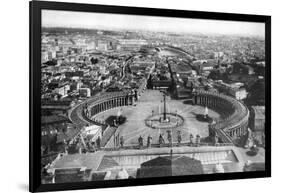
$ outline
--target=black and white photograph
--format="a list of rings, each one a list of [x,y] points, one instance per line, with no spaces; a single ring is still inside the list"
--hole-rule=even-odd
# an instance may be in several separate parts
[[[41,49],[41,174],[42,184],[145,178],[257,171],[265,171],[265,66],[265,23],[203,19],[130,15],[125,14],[96,13],[53,10],[42,10]]]
[[[168,0],[13,0],[1,2],[1,80],[1,159],[0,192],[66,192],[73,193],[91,192],[100,193],[216,193],[220,192],[235,193],[252,192],[257,193],[278,192],[281,177],[280,130],[281,88],[281,68],[279,56],[281,36],[281,12],[277,1],[269,0],[246,1],[242,0],[198,0],[194,1]]]

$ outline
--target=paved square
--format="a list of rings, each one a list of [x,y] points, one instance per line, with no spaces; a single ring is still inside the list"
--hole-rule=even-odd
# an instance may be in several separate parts
[[[95,116],[95,118],[104,120],[108,117],[114,115],[116,116],[119,110],[121,109],[122,115],[126,117],[127,119],[125,123],[119,126],[118,131],[124,139],[125,143],[124,145],[138,144],[138,138],[142,136],[144,140],[145,145],[148,135],[152,135],[152,143],[158,143],[159,134],[162,133],[164,136],[165,142],[167,142],[167,129],[154,129],[150,128],[145,125],[145,120],[148,116],[152,115],[152,110],[154,113],[163,112],[163,95],[160,91],[156,90],[146,90],[141,96],[136,105],[137,106],[132,106],[120,107],[108,110],[99,114]],[[195,105],[185,104],[183,100],[178,100],[172,99],[168,96],[166,99],[167,103],[167,111],[170,112],[177,113],[184,118],[184,122],[182,126],[172,130],[173,141],[177,141],[177,131],[180,130],[182,134],[182,142],[189,142],[189,135],[192,134],[195,136],[198,134],[203,138],[208,136],[208,122],[202,122],[197,120],[196,115],[204,113],[204,107]],[[215,118],[219,118],[220,116],[218,113],[210,109],[209,110],[209,116]]]

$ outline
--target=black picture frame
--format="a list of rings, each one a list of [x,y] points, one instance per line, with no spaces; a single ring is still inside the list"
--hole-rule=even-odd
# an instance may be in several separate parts
[[[236,179],[255,178],[271,177],[271,17],[264,15],[256,15],[240,14],[207,12],[164,9],[130,7],[86,4],[38,1],[29,1],[30,21],[30,79],[29,118],[30,126],[29,135],[30,139],[29,152],[30,157],[29,172],[29,192],[36,192],[70,190],[116,187],[161,184],[174,183],[193,182]],[[266,70],[265,74],[266,104],[265,115],[266,119],[265,123],[266,151],[265,171],[258,171],[238,173],[208,174],[187,177],[181,176],[145,179],[135,179],[107,181],[85,182],[78,182],[58,184],[41,184],[40,171],[40,138],[41,134],[40,127],[41,123],[40,113],[41,104],[40,97],[41,65],[41,9],[54,10],[63,10],[87,12],[112,13],[138,15],[170,17],[187,18],[195,18],[234,21],[261,22],[265,23],[265,36]]]

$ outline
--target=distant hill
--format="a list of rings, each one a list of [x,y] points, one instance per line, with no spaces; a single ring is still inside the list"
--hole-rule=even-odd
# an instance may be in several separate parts
[[[43,33],[58,34],[65,34],[67,31],[67,34],[81,33],[92,34],[97,34],[98,31],[102,31],[98,29],[76,28],[72,28],[58,27],[42,27],[42,31]],[[102,30],[104,36],[105,35],[120,35],[120,32],[113,31],[109,30]]]

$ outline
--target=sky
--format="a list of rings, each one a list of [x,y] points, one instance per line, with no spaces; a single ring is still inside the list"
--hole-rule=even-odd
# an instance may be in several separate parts
[[[93,13],[72,11],[43,10],[42,10],[42,27],[60,27],[83,28],[121,30],[142,30],[155,31],[170,32],[191,33],[214,34],[237,35],[256,36],[265,37],[265,23],[247,22],[228,21],[218,20],[195,19],[166,17],[148,16],[129,15],[121,14]]]

